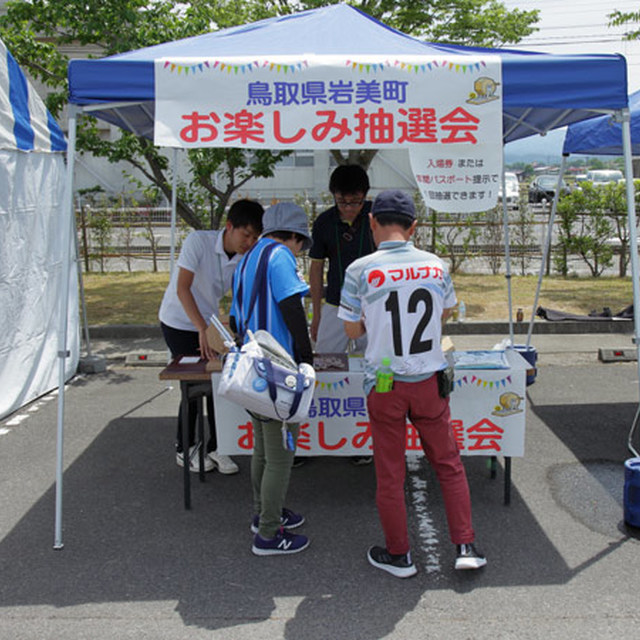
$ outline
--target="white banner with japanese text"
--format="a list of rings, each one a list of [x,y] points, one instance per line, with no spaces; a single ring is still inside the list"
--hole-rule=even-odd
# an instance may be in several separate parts
[[[452,136],[441,138],[441,145],[410,145],[409,150],[411,166],[425,204],[434,210],[446,213],[468,213],[486,211],[496,206],[502,177],[502,113],[501,66],[499,62],[494,65],[482,66],[482,76],[474,78],[472,90],[458,85],[451,87],[456,97],[451,100],[462,106],[439,120],[440,130],[452,132]]]
[[[302,149],[415,148],[414,171],[428,205],[438,209],[445,200],[472,203],[485,209],[491,208],[492,188],[497,195],[497,183],[486,184],[500,173],[502,134],[501,65],[498,56],[373,56],[361,57],[308,55],[300,57],[192,58],[159,59],[155,63],[155,145],[170,147],[237,147],[263,149]]]
[[[528,365],[522,357],[515,353],[511,368],[502,370],[471,370],[457,371],[451,401],[452,426],[462,455],[473,455],[519,457],[524,455],[525,415],[525,370]],[[301,424],[296,455],[324,455],[339,456],[372,455],[371,427],[362,385],[364,374],[351,372],[330,373],[318,372],[315,392],[308,420]],[[250,416],[238,405],[227,401],[216,394],[214,400],[217,433],[218,451],[228,455],[251,454],[253,447],[253,431]],[[408,454],[422,454],[420,439],[414,427],[408,422],[406,449]],[[212,377],[214,394],[220,374],[214,373]]]

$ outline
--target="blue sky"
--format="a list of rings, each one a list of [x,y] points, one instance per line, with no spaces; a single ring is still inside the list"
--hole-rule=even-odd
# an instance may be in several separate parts
[[[502,0],[509,10],[516,8],[526,10],[538,9],[540,13],[539,31],[518,44],[517,48],[540,52],[560,54],[589,53],[621,53],[627,58],[629,93],[640,89],[640,41],[625,41],[623,35],[631,26],[615,27],[608,27],[608,14],[617,9],[623,11],[640,11],[639,0]]]
[[[640,41],[626,41],[623,36],[630,26],[612,28],[608,26],[608,14],[617,9],[623,11],[640,11],[640,2],[636,0],[502,0],[508,9],[540,10],[539,31],[515,46],[519,49],[557,54],[618,53],[624,55],[627,60],[629,93],[640,89]],[[555,157],[560,159],[564,137],[564,129],[550,132],[546,137],[535,136],[506,145],[505,152],[509,163],[509,156],[532,151],[539,155],[542,161],[550,161]]]

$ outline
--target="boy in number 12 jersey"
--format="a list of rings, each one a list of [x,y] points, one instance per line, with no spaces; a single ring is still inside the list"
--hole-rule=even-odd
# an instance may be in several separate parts
[[[370,547],[367,560],[374,566],[398,577],[409,577],[418,572],[411,559],[404,494],[406,431],[407,420],[411,422],[419,433],[425,455],[436,472],[442,490],[451,540],[457,547],[455,569],[476,569],[486,565],[486,560],[475,548],[468,483],[451,426],[448,396],[443,398],[439,393],[438,372],[448,366],[441,348],[442,323],[456,303],[456,296],[446,265],[436,255],[417,249],[409,240],[417,225],[415,207],[412,199],[401,191],[385,191],[376,197],[370,215],[370,223],[377,251],[353,262],[346,271],[338,315],[344,322],[346,334],[354,339],[367,333],[364,385],[371,427],[377,482],[376,501],[385,539],[385,547]],[[393,372],[393,388],[384,394],[374,389],[376,373],[384,358],[388,358]]]

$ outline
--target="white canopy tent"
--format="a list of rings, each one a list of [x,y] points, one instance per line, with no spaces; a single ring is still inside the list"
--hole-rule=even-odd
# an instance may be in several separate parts
[[[152,140],[156,118],[156,62],[167,57],[217,58],[221,56],[266,56],[283,55],[303,57],[309,54],[333,56],[422,56],[426,60],[460,56],[499,55],[502,67],[503,142],[541,133],[604,113],[619,114],[622,118],[627,113],[626,62],[621,56],[590,55],[572,56],[555,56],[507,50],[487,50],[426,43],[394,30],[347,5],[333,5],[328,7],[262,21],[98,60],[74,60],[69,65],[70,108],[67,207],[71,208],[72,184],[76,121],[79,113],[87,113]],[[55,548],[61,547],[61,491],[57,495]],[[63,422],[62,416],[58,427],[62,444]],[[172,220],[175,225],[175,189]],[[326,148],[336,147],[327,139]],[[632,269],[637,274],[637,258]],[[60,474],[57,480],[60,487],[63,479]],[[511,324],[511,304],[509,299],[509,315]]]
[[[66,142],[59,126],[53,119],[5,45],[0,40],[0,325],[3,329],[0,338],[0,418],[9,415],[27,403],[59,386],[74,375],[79,360],[79,338],[77,272],[73,259],[74,247],[65,252],[60,242],[61,232],[72,224],[70,207],[63,205],[63,190],[66,171],[64,160]],[[64,367],[58,368],[58,332],[64,325],[68,343]]]

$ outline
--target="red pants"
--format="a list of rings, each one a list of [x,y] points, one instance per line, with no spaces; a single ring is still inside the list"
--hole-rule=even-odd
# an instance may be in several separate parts
[[[408,535],[404,488],[406,464],[405,456],[407,419],[412,423],[420,435],[423,451],[436,473],[442,490],[451,541],[455,544],[473,543],[475,535],[472,526],[470,496],[466,475],[450,423],[449,401],[440,397],[435,373],[430,379],[420,382],[394,382],[393,390],[386,393],[377,393],[373,389],[368,396],[367,403],[371,424],[377,484],[376,501],[388,552],[392,554],[403,554],[410,550]]]

